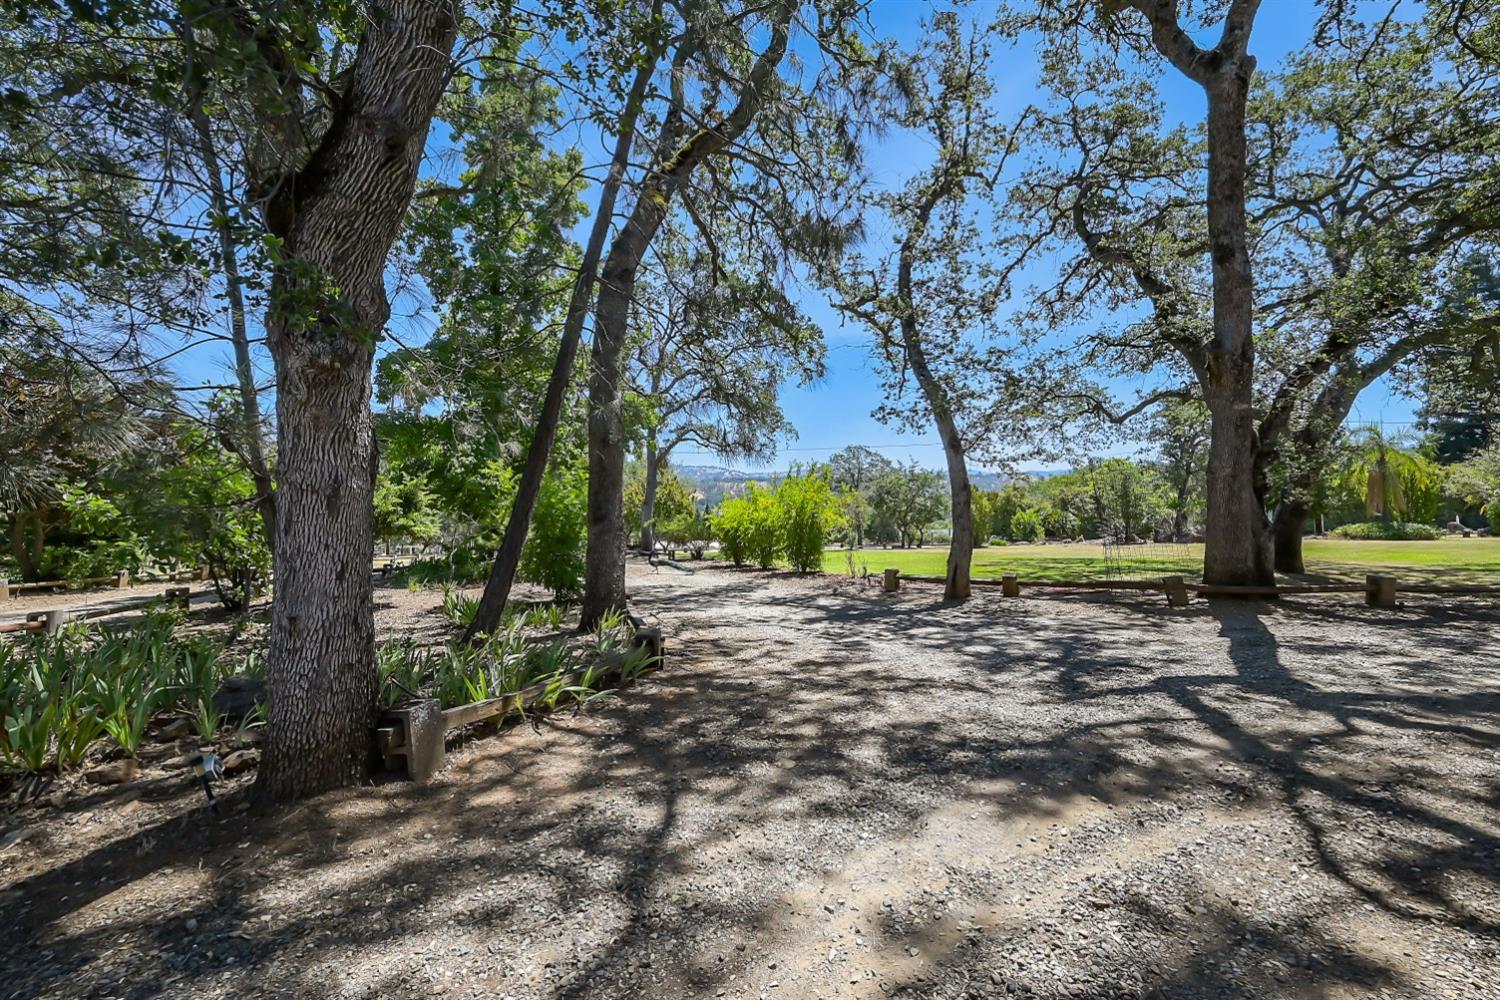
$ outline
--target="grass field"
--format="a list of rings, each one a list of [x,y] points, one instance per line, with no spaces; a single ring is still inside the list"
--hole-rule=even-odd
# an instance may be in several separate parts
[[[1439,583],[1500,584],[1500,538],[1473,538],[1418,542],[1351,541],[1328,539],[1308,539],[1303,552],[1308,571],[1306,579],[1361,580],[1369,572],[1390,572],[1406,580]],[[1113,578],[1144,578],[1176,573],[1195,580],[1200,574],[1204,546],[1150,544],[1125,548],[1122,560],[1107,564],[1102,546],[1098,544],[995,545],[974,551],[973,575],[994,578],[1013,571],[1023,579],[1071,580]],[[824,569],[830,573],[848,573],[852,556],[854,573],[866,568],[874,574],[891,567],[912,575],[943,575],[946,563],[946,544],[908,550],[868,548],[852,552],[838,547],[825,550]]]

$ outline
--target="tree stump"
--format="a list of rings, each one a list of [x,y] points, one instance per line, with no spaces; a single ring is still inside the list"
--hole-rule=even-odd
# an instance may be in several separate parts
[[[887,592],[895,592],[899,590],[899,569],[893,569],[889,568],[884,570],[883,590]]]
[[[1396,604],[1396,577],[1384,574],[1369,574],[1366,578],[1366,597],[1367,605],[1374,607],[1394,608]]]

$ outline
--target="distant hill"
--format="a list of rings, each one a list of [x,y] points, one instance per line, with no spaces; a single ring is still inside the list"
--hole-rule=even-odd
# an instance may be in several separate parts
[[[727,496],[732,496],[742,492],[749,483],[768,485],[784,477],[785,473],[763,470],[744,471],[712,466],[690,465],[673,465],[673,471],[700,495],[701,503],[710,508],[716,506]]]
[[[748,484],[771,485],[785,477],[786,472],[777,470],[739,470],[707,465],[673,465],[674,472],[700,494],[701,502],[708,507],[714,507],[726,497],[742,493]],[[1015,478],[1048,478],[1067,470],[1030,471],[1017,476],[1001,472],[975,470],[970,477],[974,486],[989,491],[997,490]]]

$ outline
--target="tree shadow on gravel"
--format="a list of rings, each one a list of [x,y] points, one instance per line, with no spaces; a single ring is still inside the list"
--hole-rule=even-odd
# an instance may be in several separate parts
[[[792,581],[724,570],[673,580],[665,569],[636,596],[667,627],[668,667],[600,710],[514,725],[455,754],[442,780],[427,789],[398,784],[329,795],[271,816],[207,823],[195,812],[127,834],[15,886],[27,903],[1,914],[0,996],[114,993],[121,995],[416,993],[568,997],[711,996],[765,981],[772,956],[758,950],[790,926],[837,918],[798,894],[874,856],[901,868],[932,848],[967,898],[998,892],[973,873],[985,859],[940,853],[920,831],[972,812],[974,830],[1079,824],[1075,838],[1050,842],[1034,867],[1061,886],[1087,869],[1062,864],[1088,825],[1139,809],[1141,839],[1178,836],[1184,810],[1253,811],[1269,803],[1291,810],[1324,871],[1390,917],[1493,937],[1495,926],[1464,899],[1454,878],[1496,882],[1492,797],[1429,799],[1455,782],[1430,756],[1432,739],[1492,749],[1499,706],[1483,678],[1460,679],[1456,661],[1481,649],[1479,634],[1420,613],[1396,626],[1353,608],[1342,625],[1362,631],[1356,656],[1319,630],[1316,613],[1289,606],[1205,605],[1182,611],[1076,597],[944,603],[937,590],[884,595],[870,585]],[[1161,945],[1099,954],[1099,970],[1143,975],[1129,987],[1082,973],[1076,996],[1217,996],[1258,983],[1272,996],[1283,982],[1256,964],[1294,971],[1300,996],[1404,982],[1386,958],[1343,950],[1320,905],[1275,921],[1235,907],[1184,875],[1171,891],[1191,893],[1193,905],[1114,885],[1106,915]],[[976,944],[933,944],[899,923],[872,930],[871,947],[886,959],[921,946],[922,975],[891,974],[891,994],[944,996],[951,985],[1052,996],[1042,963],[1014,972],[1005,963],[1033,944],[1030,925],[996,926]],[[1380,647],[1385,628],[1420,629],[1423,650],[1447,667],[1404,668]],[[1344,834],[1352,822],[1379,823],[1382,843],[1352,854]],[[1452,692],[1407,689],[1440,674]],[[1347,685],[1322,659],[1358,668]],[[1368,745],[1384,739],[1395,754],[1372,760]],[[1124,855],[1101,868],[1100,877],[1134,863]]]

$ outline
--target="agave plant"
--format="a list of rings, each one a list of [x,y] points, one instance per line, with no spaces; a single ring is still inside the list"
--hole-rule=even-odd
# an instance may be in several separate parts
[[[442,609],[444,614],[452,624],[466,627],[470,624],[477,613],[480,599],[472,595],[465,595],[461,591],[444,585],[442,601]]]

